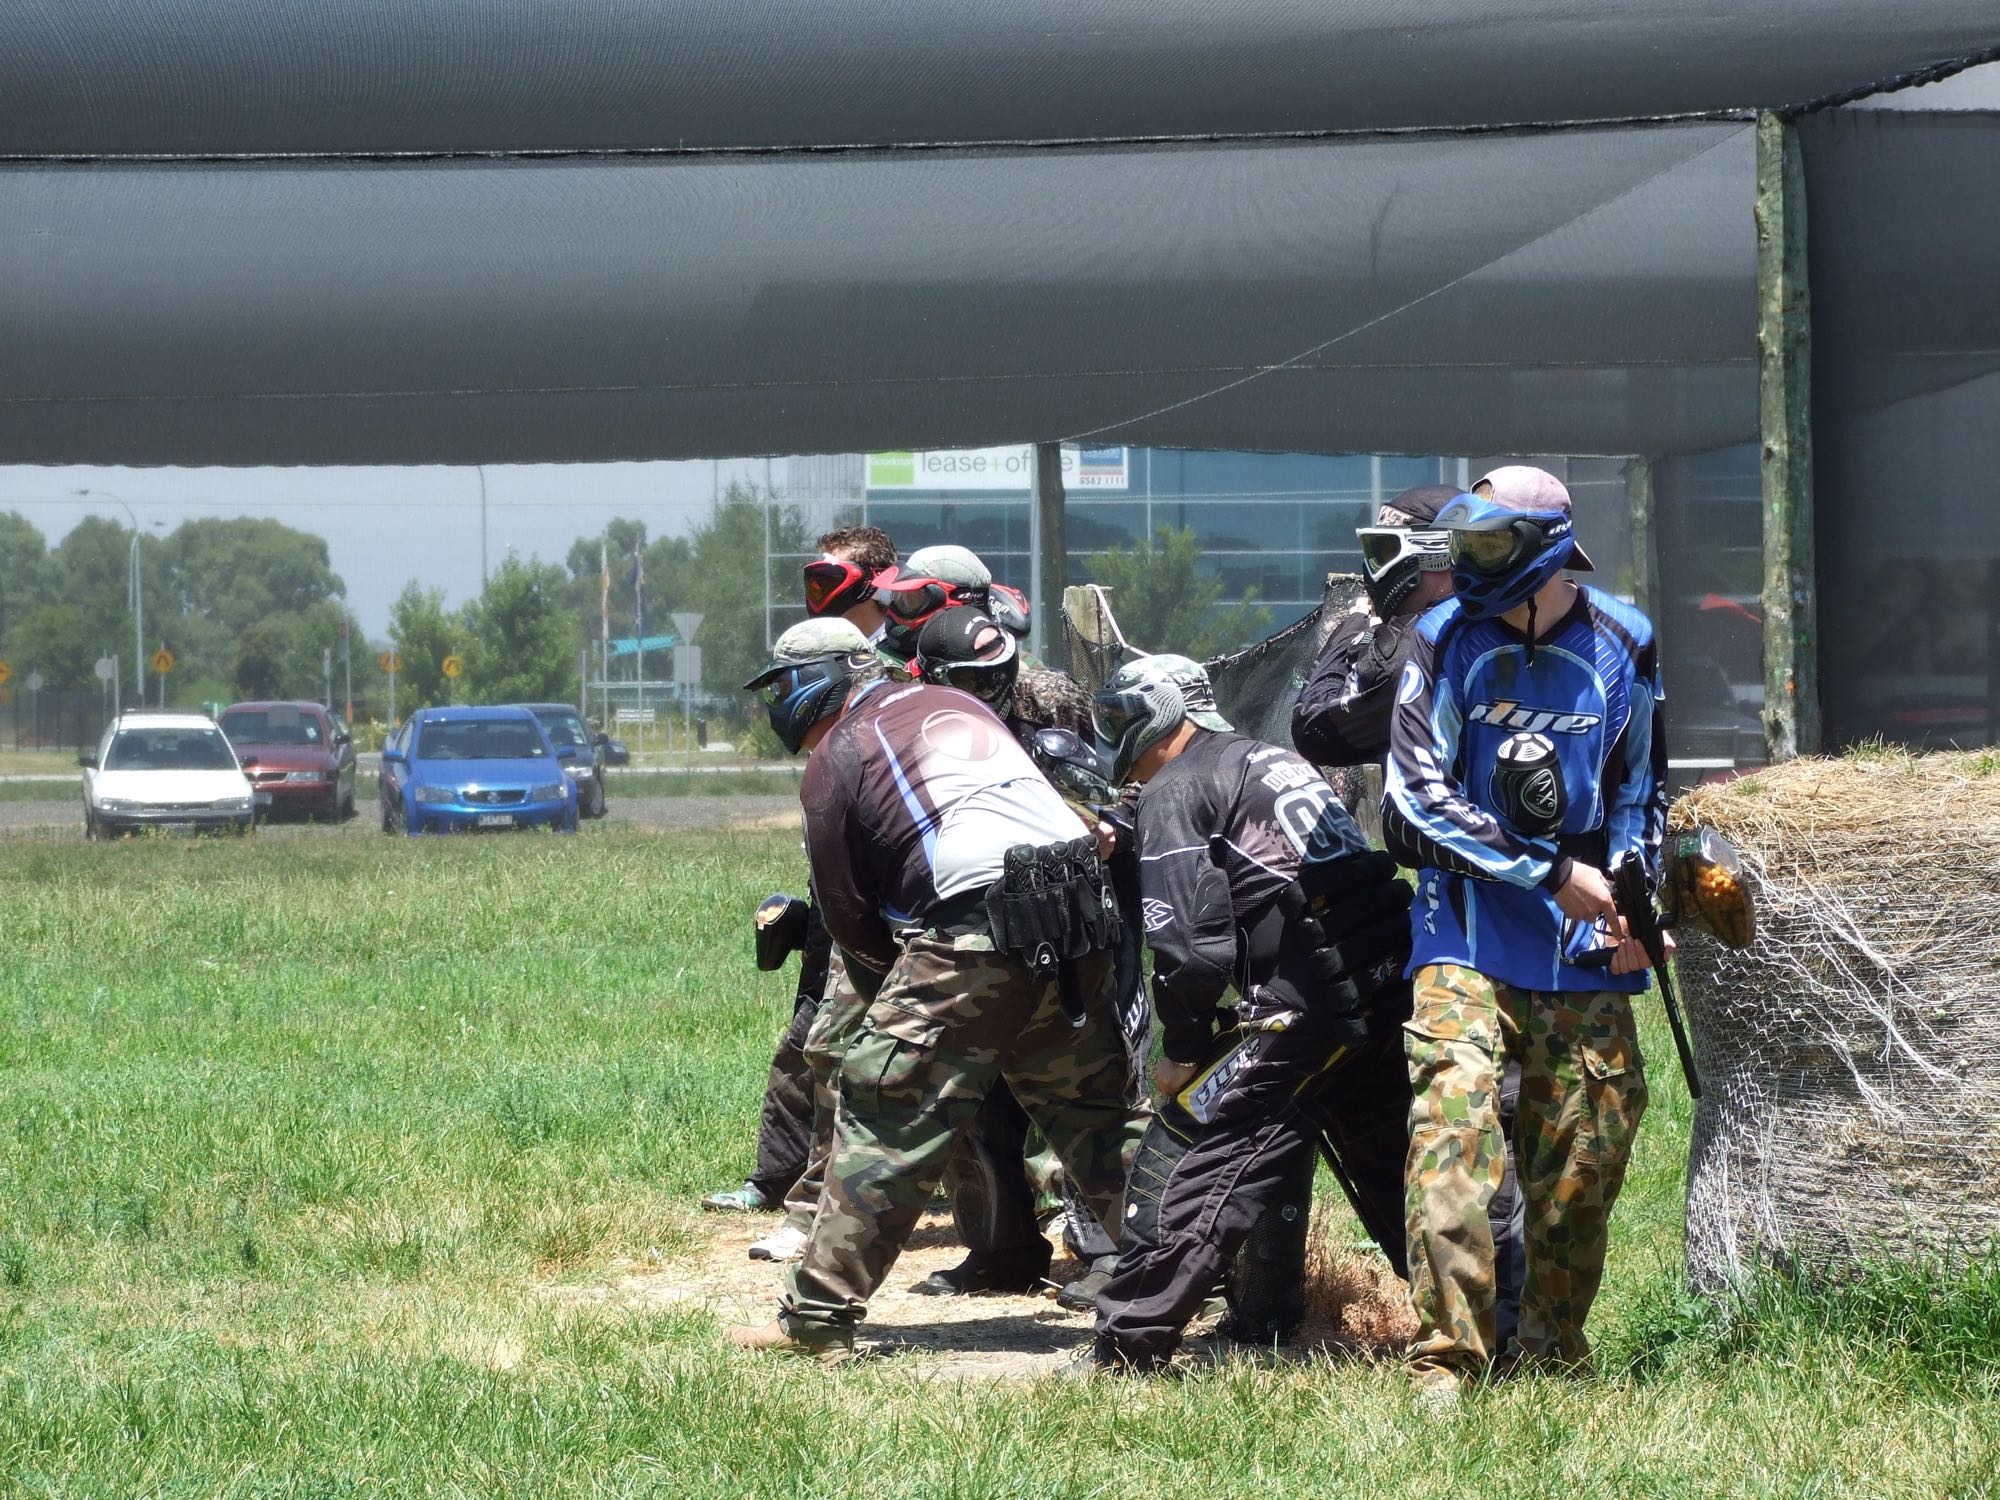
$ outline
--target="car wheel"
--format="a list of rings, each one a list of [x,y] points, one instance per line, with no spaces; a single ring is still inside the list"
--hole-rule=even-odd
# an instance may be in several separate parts
[[[386,801],[381,801],[380,806],[380,825],[382,833],[391,835],[395,832],[389,806]]]
[[[85,805],[84,812],[85,836],[87,841],[96,842],[101,841],[103,836],[99,827],[89,807]]]
[[[606,797],[602,782],[594,777],[590,807],[587,815],[594,819],[602,819],[606,814]]]

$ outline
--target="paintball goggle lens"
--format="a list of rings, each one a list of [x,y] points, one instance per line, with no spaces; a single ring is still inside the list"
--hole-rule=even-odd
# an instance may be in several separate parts
[[[910,627],[919,626],[941,610],[956,602],[952,586],[939,580],[913,580],[878,590],[876,598],[898,623]]]
[[[1440,530],[1423,530],[1394,527],[1366,527],[1357,530],[1365,576],[1372,582],[1378,580],[1397,564],[1413,557],[1419,569],[1425,571],[1447,571],[1450,566],[1450,534]]]
[[[1150,717],[1150,706],[1144,696],[1134,691],[1112,695],[1099,696],[1093,704],[1093,724],[1101,740],[1110,745],[1118,745],[1136,720]]]
[[[1518,519],[1497,530],[1452,530],[1449,534],[1449,559],[1454,566],[1463,566],[1484,574],[1503,574],[1520,558],[1539,549],[1542,539],[1541,529],[1530,520]]]
[[[875,573],[844,560],[827,557],[803,565],[804,590],[808,614],[815,617],[845,612],[868,596],[869,592],[894,576],[894,570]]]
[[[943,673],[944,684],[972,695],[990,703],[998,702],[1005,694],[1010,684],[1011,673],[1008,669],[1010,663],[966,665],[946,669]]]

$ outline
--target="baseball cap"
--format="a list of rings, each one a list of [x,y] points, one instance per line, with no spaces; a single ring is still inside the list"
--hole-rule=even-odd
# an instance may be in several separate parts
[[[1571,501],[1566,486],[1550,472],[1532,466],[1513,465],[1499,467],[1482,476],[1471,488],[1475,494],[1482,484],[1490,487],[1489,498],[1497,505],[1527,514],[1545,515],[1554,512],[1572,515]],[[1578,542],[1573,544],[1573,551],[1565,566],[1574,571],[1594,570],[1594,565]]]
[[[1434,522],[1439,511],[1461,492],[1454,486],[1442,485],[1412,487],[1380,505],[1375,523],[1379,527],[1423,528]]]
[[[992,583],[992,572],[974,552],[962,546],[951,544],[940,544],[919,549],[906,559],[902,571],[909,576],[934,578],[963,590],[978,592],[988,589]]]

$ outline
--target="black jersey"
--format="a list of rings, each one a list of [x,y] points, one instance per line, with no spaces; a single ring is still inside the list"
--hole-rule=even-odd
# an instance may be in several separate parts
[[[1185,1062],[1201,1055],[1212,1033],[1215,1010],[1232,983],[1246,996],[1251,985],[1265,981],[1277,955],[1252,953],[1243,936],[1306,865],[1367,853],[1366,842],[1318,770],[1297,753],[1237,734],[1203,731],[1139,791],[1136,817],[1141,904],[1148,942],[1154,952],[1155,1000],[1169,1058]]]

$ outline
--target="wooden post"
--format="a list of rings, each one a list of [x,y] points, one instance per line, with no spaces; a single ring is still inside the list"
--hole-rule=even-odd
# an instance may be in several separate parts
[[[1757,121],[1757,191],[1755,209],[1759,312],[1761,465],[1764,532],[1765,731],[1773,762],[1820,751],[1822,738],[1818,676],[1810,375],[1811,341],[1805,186],[1797,129],[1786,117],[1763,111]]]
[[[1062,479],[1060,445],[1054,441],[1035,444],[1033,496],[1037,523],[1037,595],[1032,601],[1039,655],[1047,666],[1060,669],[1067,665],[1067,646],[1061,609],[1063,592],[1068,582],[1065,513],[1066,496]]]
[[[1652,620],[1657,634],[1661,624],[1662,603],[1652,460],[1635,455],[1627,461],[1623,469],[1628,504],[1634,599],[1640,610]]]

